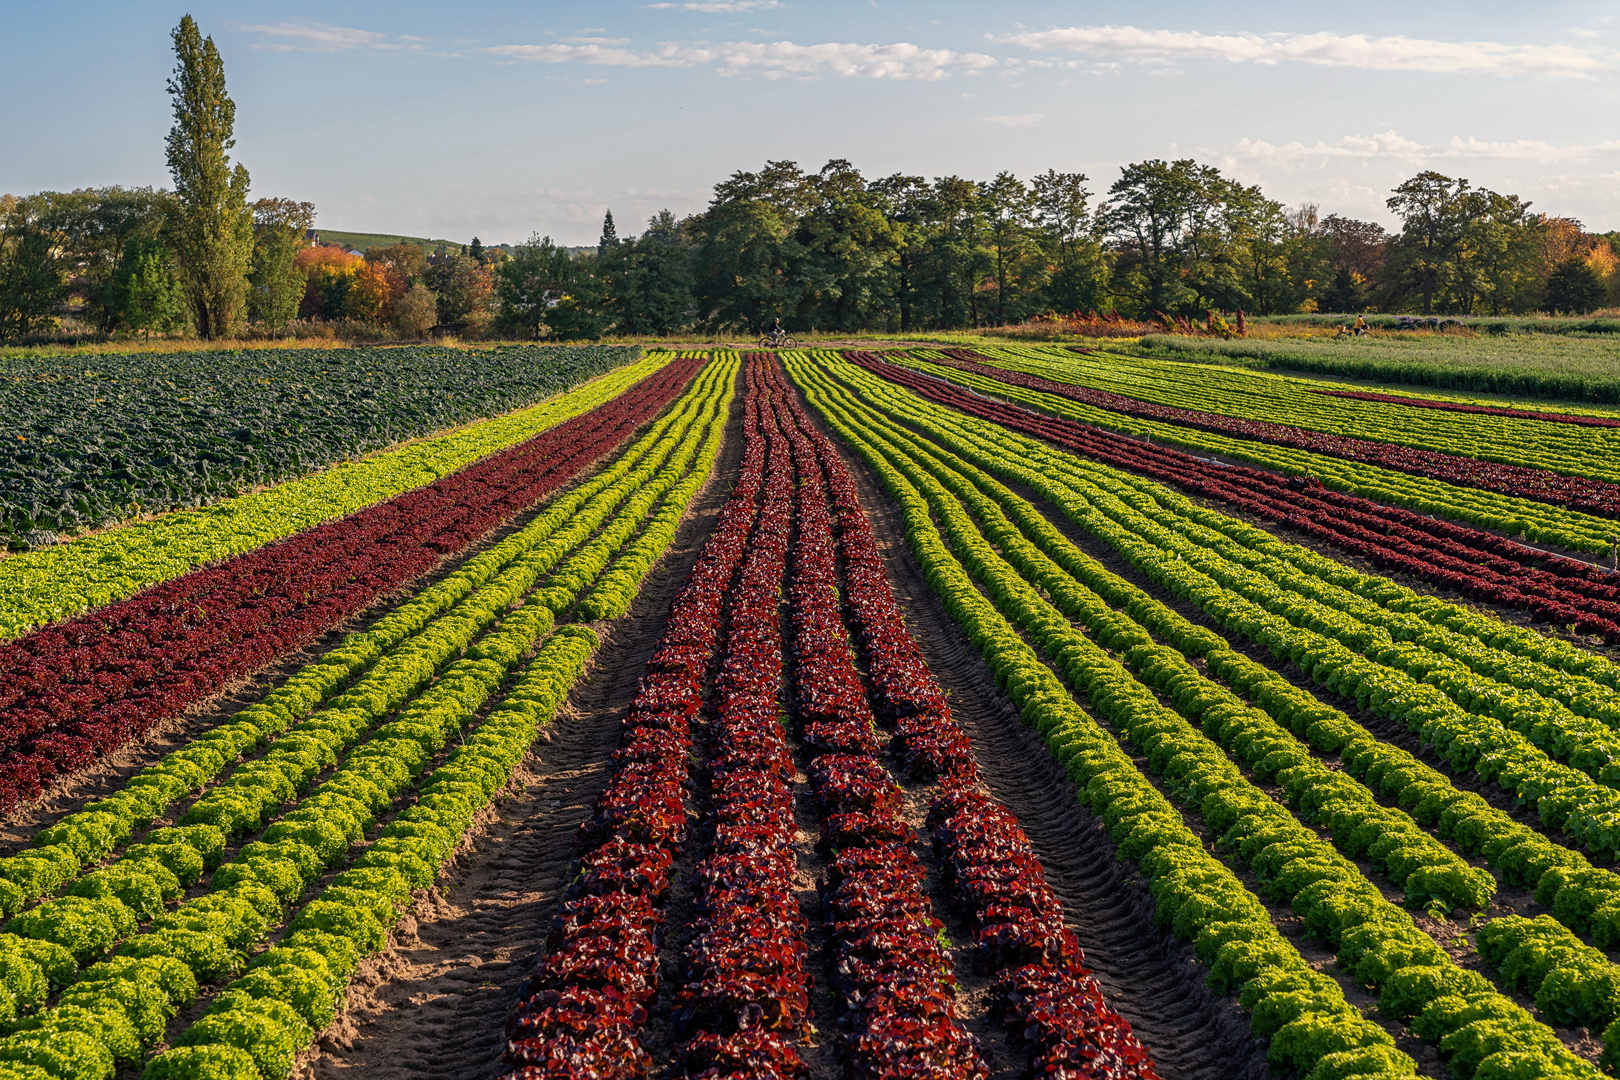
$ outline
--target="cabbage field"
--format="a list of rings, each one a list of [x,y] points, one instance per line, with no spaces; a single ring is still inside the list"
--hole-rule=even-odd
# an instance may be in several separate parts
[[[294,477],[449,427],[532,403],[630,360],[634,351],[622,347],[564,348],[539,346],[468,350],[429,347],[261,350],[97,355],[80,360],[32,356],[0,359],[0,541],[15,546],[41,546],[69,534],[152,512],[205,505],[255,486]]]

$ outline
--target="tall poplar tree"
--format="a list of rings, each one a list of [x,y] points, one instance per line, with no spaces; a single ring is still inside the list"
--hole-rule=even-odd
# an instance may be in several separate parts
[[[248,281],[254,243],[252,211],[247,201],[249,175],[241,163],[232,164],[227,153],[233,146],[234,104],[227,94],[222,61],[212,39],[202,37],[193,18],[186,14],[172,35],[178,63],[167,88],[173,99],[175,123],[167,138],[167,157],[178,201],[169,224],[170,243],[176,254],[198,333],[205,338],[225,337],[241,331],[246,325]]]

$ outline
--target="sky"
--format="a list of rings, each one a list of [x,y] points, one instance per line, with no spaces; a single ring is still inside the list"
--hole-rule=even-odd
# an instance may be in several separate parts
[[[680,215],[701,210],[726,175],[786,158],[810,170],[844,157],[868,176],[1084,172],[1099,200],[1127,162],[1193,156],[1284,201],[1390,224],[1384,201],[1399,182],[1426,168],[1530,199],[1535,210],[1578,218],[1594,231],[1620,229],[1620,9],[1610,2],[1412,0],[1333,4],[1141,1],[1106,5],[1074,0],[699,0],[562,2],[195,2],[188,8],[135,0],[0,0],[0,193],[108,185],[165,185],[172,28],[188,10],[220,48],[237,113],[235,158],[250,169],[254,194],[313,201],[319,227],[505,243],[544,233],[565,244],[593,243],[610,208],[623,236],[665,207]]]

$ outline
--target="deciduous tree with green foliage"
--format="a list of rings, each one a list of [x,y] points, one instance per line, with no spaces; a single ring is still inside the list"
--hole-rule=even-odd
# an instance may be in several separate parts
[[[222,60],[211,38],[203,37],[191,15],[184,16],[172,35],[178,64],[167,86],[173,100],[174,124],[167,138],[167,161],[175,184],[176,204],[167,227],[169,241],[178,258],[197,332],[204,338],[219,338],[241,332],[247,320],[248,279],[254,244],[252,211],[247,200],[250,176],[240,162],[233,165],[227,152],[234,147],[234,104],[227,94]]]
[[[714,199],[693,224],[698,249],[694,267],[696,292],[706,320],[717,325],[736,325],[754,334],[777,317],[790,317],[798,305],[802,286],[791,274],[795,256],[793,237],[800,216],[810,209],[804,174],[794,162],[769,161],[760,173],[738,172],[716,186]]]
[[[1045,308],[1061,314],[1096,311],[1107,307],[1110,264],[1096,233],[1094,216],[1090,210],[1091,192],[1084,186],[1088,178],[1083,173],[1061,173],[1051,169],[1032,178],[1030,189],[1032,227],[1049,268],[1044,293]]]
[[[980,286],[990,272],[993,261],[987,245],[988,228],[980,185],[959,176],[937,178],[932,185],[926,211],[929,218],[923,257],[924,304],[928,323],[941,328],[974,327],[982,325]]]
[[[314,227],[314,204],[282,198],[262,198],[252,205],[254,238],[249,284],[248,315],[253,321],[270,328],[280,328],[296,318],[306,285],[305,276],[294,263],[297,253],[307,244],[306,233]]]
[[[890,310],[898,314],[898,327],[902,333],[909,333],[914,327],[921,286],[921,265],[930,223],[931,190],[924,177],[895,174],[875,181],[871,186],[879,207],[891,223],[894,251],[890,275]]]
[[[789,247],[790,275],[799,281],[796,305],[786,313],[799,328],[849,331],[872,324],[891,292],[890,278],[897,242],[894,227],[880,207],[880,201],[860,173],[845,158],[829,161],[818,173],[804,178],[807,207],[800,217]]]
[[[491,271],[478,260],[467,254],[454,254],[436,258],[426,270],[423,281],[436,293],[438,318],[441,324],[477,331],[486,327],[491,315],[490,310],[494,287]]]
[[[1038,299],[1042,277],[1040,264],[1030,258],[1034,250],[1031,193],[1026,185],[1009,172],[1001,172],[991,181],[980,185],[980,201],[986,224],[986,235],[995,286],[991,322],[1002,325],[1028,317],[1030,304]]]
[[[604,279],[614,328],[619,334],[666,335],[693,323],[696,303],[692,289],[692,253],[684,237],[684,226],[666,209],[649,220],[645,231],[638,237],[625,238],[603,259],[598,274]]]
[[[1392,277],[1389,286],[1397,296],[1402,292],[1416,291],[1421,297],[1422,314],[1434,313],[1436,300],[1452,276],[1467,227],[1469,212],[1465,199],[1470,190],[1469,181],[1450,178],[1432,170],[1427,170],[1401,184],[1386,202],[1388,208],[1402,219],[1402,232],[1392,241],[1390,263]]]
[[[496,323],[502,332],[535,339],[547,331],[555,331],[557,322],[569,323],[567,331],[576,330],[569,318],[577,314],[578,302],[574,300],[569,311],[557,312],[566,297],[572,296],[584,277],[583,267],[548,237],[535,236],[512,250],[511,257],[496,269],[496,291],[502,309]]]
[[[1604,305],[1607,291],[1601,278],[1585,258],[1566,259],[1556,266],[1548,279],[1543,307],[1549,312],[1563,314],[1586,315]]]
[[[179,332],[187,327],[187,307],[184,289],[173,265],[171,254],[161,240],[154,237],[134,237],[128,241],[110,293],[114,298],[121,328],[147,334]]]
[[[17,337],[53,327],[57,320],[57,310],[67,296],[67,267],[60,253],[61,236],[12,199],[0,218],[0,338]]]
[[[1110,190],[1100,223],[1116,245],[1115,290],[1145,316],[1157,311],[1197,316],[1205,306],[1239,307],[1249,298],[1242,286],[1244,251],[1264,216],[1279,211],[1254,188],[1244,188],[1212,167],[1186,158],[1172,162],[1153,160],[1126,166]]]

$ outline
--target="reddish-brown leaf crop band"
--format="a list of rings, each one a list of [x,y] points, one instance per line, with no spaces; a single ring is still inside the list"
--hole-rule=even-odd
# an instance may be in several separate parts
[[[929,822],[957,902],[972,915],[981,968],[997,975],[995,994],[1004,1020],[1029,1051],[1031,1076],[1156,1077],[1149,1054],[1125,1021],[1104,1000],[1072,933],[1063,924],[1062,909],[1014,815],[983,791],[970,740],[951,715],[945,695],[933,677],[896,604],[869,523],[858,502],[853,477],[829,440],[815,428],[773,364],[766,372],[780,389],[783,412],[792,419],[791,434],[800,463],[801,489],[818,493],[798,520],[801,545],[810,521],[812,538],[821,536],[823,483],[832,504],[847,621],[856,632],[878,716],[894,721],[894,750],[915,776],[936,779],[940,788],[930,801]],[[795,575],[813,580],[805,595],[824,600],[836,596],[815,564],[819,545],[795,560]],[[795,625],[842,627],[836,607],[827,609],[825,619],[795,617]],[[847,643],[835,649],[832,658],[848,657]],[[947,1045],[936,1031],[934,1047]],[[859,677],[850,666],[845,677]],[[798,657],[808,655],[801,642]]]
[[[674,361],[619,397],[451,475],[343,518],[143,591],[125,600],[0,646],[0,814],[37,793],[55,777],[82,766],[315,638],[388,591],[407,583],[554,490],[620,444],[677,396],[703,363],[693,359]]]
[[[855,1074],[873,1077],[980,1077],[986,1073],[975,1042],[954,1017],[954,987],[911,833],[897,814],[903,793],[882,762],[876,714],[894,723],[896,752],[917,775],[942,781],[931,802],[931,825],[957,895],[973,914],[982,963],[1000,974],[996,987],[1008,1026],[1028,1046],[1032,1076],[1154,1077],[1146,1050],[1102,998],[1017,822],[980,789],[970,748],[900,617],[848,471],[828,441],[813,428],[771,358],[749,359],[742,474],[678,600],[623,727],[611,781],[582,830],[581,870],[553,925],[549,951],[508,1031],[514,1079],[643,1077],[653,1064],[637,1038],[657,995],[658,952],[673,861],[685,837],[688,761],[699,733],[706,847],[692,880],[695,923],[684,951],[683,982],[671,999],[676,1075],[805,1075],[799,1047],[810,1016],[805,928],[795,892],[794,763],[781,717],[785,704],[801,740],[827,868],[822,895],[833,947],[833,979],[844,1003],[842,1053]],[[873,690],[864,687],[846,623],[855,627]],[[781,601],[786,595],[788,635],[784,641]]]
[[[954,1014],[955,980],[950,957],[939,944],[943,924],[935,916],[925,887],[926,869],[911,848],[916,836],[900,817],[904,795],[877,755],[882,746],[840,608],[835,548],[819,449],[806,437],[789,388],[771,360],[757,360],[750,368],[762,385],[772,412],[768,429],[773,455],[791,456],[798,483],[795,493],[796,531],[787,586],[792,637],[792,710],[802,742],[813,756],[806,767],[820,827],[820,843],[829,853],[823,899],[834,945],[833,982],[845,1004],[846,1053],[853,1076],[983,1080],[988,1074],[977,1045]]]
[[[1528,611],[1536,617],[1620,641],[1620,577],[1582,561],[1532,549],[1487,532],[1258,470],[1217,464],[1179,451],[976,395],[952,384],[885,361],[870,353],[848,353],[853,362],[924,397],[1091,458],[1223,502],[1267,520],[1293,528],[1385,567],[1458,591],[1476,599]]]
[[[1620,518],[1620,485],[1523,466],[1484,461],[1469,457],[1320,432],[1283,424],[1234,418],[1215,413],[1149,403],[1115,393],[1076,386],[981,363],[981,358],[970,350],[946,350],[949,360],[939,362],[1007,383],[1052,394],[1122,414],[1360,462],[1475,489],[1529,499],[1605,517]]]
[[[720,650],[723,612],[728,591],[742,561],[758,510],[755,500],[763,481],[764,447],[749,439],[730,499],[669,612],[664,632],[622,725],[620,744],[612,757],[613,772],[591,818],[581,825],[581,870],[554,920],[545,957],[508,1027],[508,1056],[518,1080],[609,1078],[642,1075],[651,1061],[637,1039],[657,990],[658,950],[673,859],[685,837],[691,725],[704,703],[704,691]]]
[[[1429,409],[1537,420],[1582,426],[1612,428],[1620,427],[1620,418],[1567,414],[1517,409],[1506,407],[1484,406],[1371,392],[1307,388],[1308,392],[1320,395],[1373,402],[1387,403]]]
[[[763,449],[764,477],[761,508],[729,600],[726,649],[715,684],[707,753],[709,845],[694,874],[695,932],[683,951],[683,982],[675,997],[675,1020],[683,1038],[675,1057],[689,1076],[717,1068],[725,1074],[750,1063],[767,1062],[778,1076],[808,1075],[796,1047],[811,1026],[805,926],[794,885],[797,863],[793,779],[796,771],[780,716],[784,671],[780,598],[792,525],[793,464],[766,426],[770,423],[750,364],[745,439]]]

